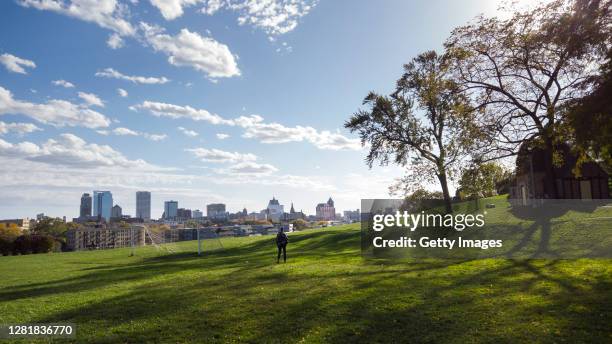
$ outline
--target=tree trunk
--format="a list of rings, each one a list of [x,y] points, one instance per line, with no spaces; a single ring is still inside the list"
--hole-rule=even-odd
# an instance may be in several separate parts
[[[555,170],[554,163],[554,147],[551,138],[545,138],[544,159],[545,169],[544,186],[545,198],[555,199],[558,198],[556,180]]]
[[[452,209],[451,198],[449,192],[446,174],[447,173],[443,170],[437,175],[441,186],[443,195],[446,213],[450,214],[451,212],[452,214]]]

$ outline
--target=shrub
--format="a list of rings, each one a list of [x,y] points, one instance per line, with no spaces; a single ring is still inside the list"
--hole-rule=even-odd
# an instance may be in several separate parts
[[[51,236],[43,235],[33,235],[31,238],[31,248],[33,253],[46,253],[51,252],[54,248],[55,244],[55,240]]]
[[[32,247],[31,237],[28,235],[22,235],[18,237],[17,237],[13,243],[13,254],[15,255],[19,254],[23,255],[30,254],[32,251]]]
[[[6,256],[11,254],[13,249],[13,242],[12,240],[8,240],[4,238],[0,238],[0,254]]]

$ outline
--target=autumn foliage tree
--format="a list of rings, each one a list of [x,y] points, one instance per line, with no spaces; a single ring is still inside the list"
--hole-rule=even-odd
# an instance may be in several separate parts
[[[545,151],[546,181],[546,192],[552,199],[557,196],[554,172],[556,157],[555,146],[567,139],[560,130],[565,121],[563,108],[570,102],[589,93],[592,87],[587,83],[599,73],[598,67],[610,46],[611,27],[610,0],[557,0],[546,4],[541,4],[528,11],[516,11],[507,19],[479,17],[473,23],[455,29],[445,45],[448,52],[453,58],[452,70],[462,93],[476,103],[477,123],[486,137],[477,154],[478,160],[485,161],[515,155],[524,141],[538,142]]]
[[[409,172],[400,182],[409,194],[410,187],[419,188],[423,183],[438,182],[441,188],[447,213],[452,211],[448,181],[454,177],[464,162],[472,144],[470,113],[466,100],[458,91],[457,85],[449,78],[450,72],[447,56],[430,51],[420,55],[404,66],[404,73],[397,83],[395,91],[389,97],[372,92],[362,102],[367,108],[358,111],[345,123],[345,127],[359,134],[362,144],[369,146],[369,153],[365,160],[370,167],[377,161],[383,165],[392,162],[408,168]]]

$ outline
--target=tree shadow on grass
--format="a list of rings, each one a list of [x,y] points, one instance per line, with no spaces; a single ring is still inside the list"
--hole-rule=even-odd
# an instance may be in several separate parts
[[[560,342],[603,342],[610,337],[608,323],[612,307],[609,265],[594,265],[594,269],[571,275],[573,268],[585,268],[576,261],[516,261],[499,259],[474,261],[435,260],[399,262],[379,260],[360,260],[358,232],[347,235],[341,232],[312,232],[304,239],[300,236],[291,242],[296,251],[308,251],[315,266],[300,265],[304,270],[295,270],[295,265],[270,265],[269,242],[258,241],[223,251],[210,252],[203,258],[178,253],[149,258],[117,267],[87,268],[86,274],[21,290],[28,297],[47,296],[74,291],[98,292],[125,282],[139,282],[127,288],[104,294],[94,302],[27,320],[40,323],[71,322],[78,324],[78,337],[74,342],[121,342],[132,343],[155,342],[246,342],[284,343],[293,342],[365,343],[388,342]],[[348,271],[341,262],[324,259],[338,255],[354,261]],[[10,301],[17,291],[0,292],[0,300]],[[353,241],[356,247],[349,251],[344,245]]]

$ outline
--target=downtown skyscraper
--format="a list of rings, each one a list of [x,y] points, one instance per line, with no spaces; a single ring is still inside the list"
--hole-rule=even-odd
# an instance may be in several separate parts
[[[136,218],[140,218],[144,220],[151,220],[151,193],[147,191],[137,191],[136,194],[136,215],[135,213]]]
[[[93,216],[97,216],[103,218],[108,222],[110,222],[113,203],[113,199],[111,191],[93,191]]]

